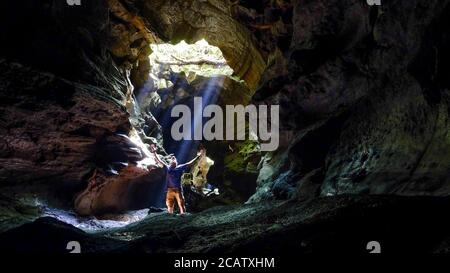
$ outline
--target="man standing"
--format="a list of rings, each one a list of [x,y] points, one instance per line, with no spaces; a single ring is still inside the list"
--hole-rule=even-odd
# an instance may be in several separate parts
[[[154,155],[157,162],[163,165],[167,172],[166,177],[166,185],[167,189],[166,200],[166,204],[169,214],[174,212],[175,199],[176,200],[180,211],[180,214],[184,214],[186,211],[181,179],[183,173],[188,170],[191,165],[198,159],[200,158],[203,152],[201,151],[198,152],[196,157],[190,161],[184,164],[179,165],[175,156],[172,156],[169,164],[164,163],[156,152],[156,145],[151,145],[151,151]]]

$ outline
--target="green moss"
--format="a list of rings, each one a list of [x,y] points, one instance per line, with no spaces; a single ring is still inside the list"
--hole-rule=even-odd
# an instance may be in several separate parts
[[[250,161],[256,156],[260,156],[259,144],[258,142],[250,140],[240,142],[236,142],[234,150],[238,151],[230,154],[225,157],[225,165],[226,169],[232,172],[245,172]]]

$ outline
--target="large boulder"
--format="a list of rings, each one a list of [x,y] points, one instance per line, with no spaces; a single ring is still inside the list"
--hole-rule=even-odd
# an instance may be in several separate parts
[[[74,204],[75,211],[80,215],[88,216],[89,215],[96,215],[101,216],[105,214],[123,213],[130,210],[134,210],[152,206],[158,207],[162,205],[164,198],[165,189],[164,170],[156,168],[151,170],[144,169],[136,166],[128,166],[120,171],[118,175],[110,176],[97,172],[89,179],[88,187],[82,192],[77,195]]]

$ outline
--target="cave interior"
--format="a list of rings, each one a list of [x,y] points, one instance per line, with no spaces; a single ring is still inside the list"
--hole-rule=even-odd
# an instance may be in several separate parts
[[[368,252],[364,245],[371,240],[381,241],[387,251],[450,253],[448,214],[450,207],[450,35],[450,0],[409,0],[387,1],[380,6],[369,6],[365,0],[236,0],[89,0],[73,6],[62,0],[24,1],[3,0],[0,4],[0,36],[3,44],[0,53],[0,252],[66,252],[67,236],[82,243],[84,252],[135,252],[156,253],[179,252],[241,252],[282,253],[294,249],[296,253],[333,252]],[[279,106],[278,147],[274,152],[261,150],[263,139],[252,136],[251,128],[244,126],[245,139],[195,139],[194,132],[219,115],[204,116],[196,110],[197,98],[201,98],[201,109],[215,105],[224,110],[229,105]],[[188,215],[168,214],[165,208],[166,174],[152,151],[152,146],[166,163],[174,155],[181,164],[194,158],[201,147],[206,151],[205,160],[192,167],[189,178],[202,174],[201,187],[184,185]],[[181,117],[172,115],[180,106],[192,112],[186,127],[191,139],[174,140],[172,129]],[[217,125],[213,128],[225,134],[230,127]]]

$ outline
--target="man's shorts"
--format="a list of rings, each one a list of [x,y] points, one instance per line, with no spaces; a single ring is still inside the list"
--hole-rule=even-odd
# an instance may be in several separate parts
[[[180,203],[184,201],[183,193],[182,193],[181,189],[175,188],[168,188],[167,190],[166,199],[166,203],[168,207],[173,208],[175,203],[174,204],[175,198],[179,204]]]

